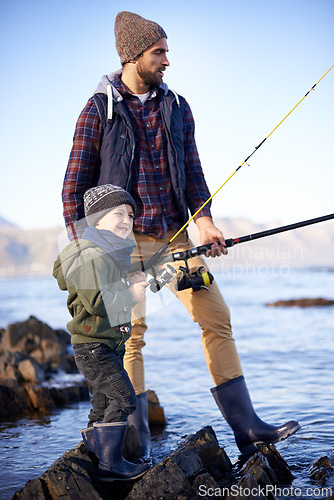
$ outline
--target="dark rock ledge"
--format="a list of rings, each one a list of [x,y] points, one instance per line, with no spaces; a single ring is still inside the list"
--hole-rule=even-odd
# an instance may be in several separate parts
[[[90,397],[86,381],[78,371],[75,364],[71,346],[69,333],[63,330],[54,330],[46,324],[31,316],[27,321],[9,324],[6,330],[0,329],[0,419],[14,419],[30,413],[48,413],[57,408],[82,400],[89,400]],[[164,425],[166,421],[163,410],[154,391],[148,389],[149,415],[150,424]]]
[[[77,371],[70,345],[70,336],[65,330],[54,330],[31,315],[28,320],[8,325],[7,330],[0,330],[0,399],[2,403],[0,407],[0,419],[13,419],[28,413],[46,413],[51,411],[56,407],[62,407],[72,402],[89,399],[89,391],[85,380]]]
[[[293,476],[286,462],[272,445],[263,445],[255,454],[242,464],[233,467],[225,452],[219,445],[213,429],[208,426],[183,440],[177,449],[147,472],[144,476],[135,482],[125,482],[103,483],[97,479],[97,470],[87,453],[83,443],[78,444],[76,448],[66,453],[52,465],[41,477],[28,481],[24,488],[14,494],[11,500],[25,500],[38,498],[40,500],[76,499],[103,500],[111,499],[124,500],[180,500],[212,498],[238,499],[265,499],[274,500],[277,490],[291,488]]]
[[[301,298],[303,299],[280,300],[273,302],[265,304],[271,307],[309,307],[330,306],[334,306],[334,300],[331,300],[323,298]]]

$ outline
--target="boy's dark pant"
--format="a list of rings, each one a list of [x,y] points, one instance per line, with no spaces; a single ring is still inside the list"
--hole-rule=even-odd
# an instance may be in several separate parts
[[[126,371],[123,366],[124,351],[118,353],[111,349],[107,344],[101,343],[87,343],[83,344],[76,344],[73,346],[76,365],[87,381],[89,389],[92,395],[92,408],[89,415],[89,421],[88,426],[92,426],[94,422],[102,422],[106,423],[115,422],[126,422],[128,416],[136,410],[137,399],[134,389]]]

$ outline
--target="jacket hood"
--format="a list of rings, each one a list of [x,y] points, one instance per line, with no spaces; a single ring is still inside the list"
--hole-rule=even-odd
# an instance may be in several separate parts
[[[54,264],[53,271],[53,275],[56,279],[61,290],[67,290],[68,288],[66,278],[70,275],[72,270],[76,269],[78,264],[76,262],[82,251],[87,250],[91,248],[96,248],[96,246],[89,241],[85,239],[79,239],[72,242],[64,248],[58,256]]]
[[[119,101],[123,99],[122,95],[117,90],[114,85],[115,81],[122,73],[122,69],[120,69],[107,75],[103,75],[101,80],[98,85],[96,90],[95,90],[94,94],[101,93],[103,93],[107,95],[107,86],[110,85],[112,86],[112,91],[114,100],[118,100]],[[166,96],[167,94],[169,89],[167,84],[163,82],[160,88],[164,93]]]

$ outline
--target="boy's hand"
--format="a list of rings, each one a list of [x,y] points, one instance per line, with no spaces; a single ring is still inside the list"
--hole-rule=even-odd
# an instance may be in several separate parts
[[[129,281],[131,286],[128,288],[130,289],[133,295],[133,299],[135,303],[139,302],[144,299],[145,295],[145,290],[148,285],[145,274],[143,272],[139,271],[140,272],[135,273],[128,278]]]
[[[132,285],[139,282],[146,281],[146,276],[144,272],[140,271],[134,273],[128,277],[128,282],[129,280],[130,285]]]

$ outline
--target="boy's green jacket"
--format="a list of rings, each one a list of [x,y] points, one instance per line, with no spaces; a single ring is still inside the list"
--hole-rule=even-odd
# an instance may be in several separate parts
[[[66,325],[72,337],[72,344],[92,342],[101,342],[105,343],[115,350],[123,350],[125,342],[131,334],[131,314],[133,303],[133,296],[126,279],[127,273],[117,267],[111,257],[98,246],[86,239],[80,239],[72,242],[62,250],[54,264],[53,275],[57,280],[60,290],[68,290],[67,307],[73,319]]]

